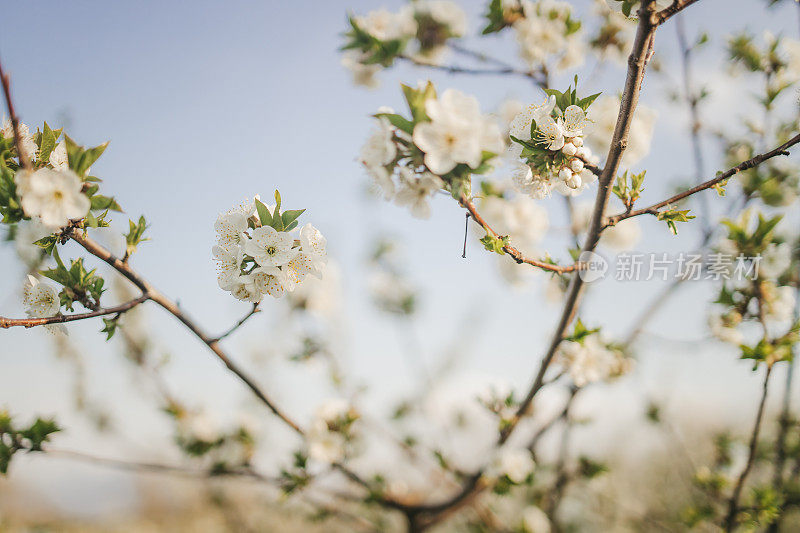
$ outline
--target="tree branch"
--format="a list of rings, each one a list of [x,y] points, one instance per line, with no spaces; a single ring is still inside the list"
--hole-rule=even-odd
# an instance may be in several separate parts
[[[789,155],[788,148],[800,143],[800,133],[780,146],[768,152],[763,153],[745,161],[712,179],[677,194],[667,199],[647,207],[618,214],[607,218],[603,228],[615,225],[625,219],[645,214],[657,215],[660,209],[669,205],[677,202],[697,193],[711,188],[717,184],[728,179],[737,174],[755,167],[767,160],[780,155]]]
[[[670,19],[674,15],[698,1],[699,0],[675,0],[673,4],[656,14],[656,25],[658,26]]]
[[[572,272],[581,268],[578,263],[568,266],[561,266],[525,257],[519,250],[510,245],[505,245],[502,249],[516,262],[519,264],[525,263],[551,272],[562,273]],[[472,201],[463,195],[459,200],[460,205],[469,212],[469,216],[488,233],[496,237],[501,237],[485,220],[478,212],[476,207]]]
[[[0,316],[0,328],[4,329],[19,326],[27,328],[49,324],[62,323],[75,321],[113,314],[121,314],[129,310],[146,301],[150,298],[148,294],[143,294],[142,296],[124,303],[115,306],[99,309],[91,312],[68,315],[58,315],[50,317],[38,318],[12,319]]]
[[[13,128],[15,145],[20,164],[20,166],[28,170],[32,170],[32,165],[27,155],[22,149],[22,140],[20,132],[20,122],[16,113],[10,93],[10,76],[3,71],[2,64],[0,61],[0,81],[2,85],[9,117]]]

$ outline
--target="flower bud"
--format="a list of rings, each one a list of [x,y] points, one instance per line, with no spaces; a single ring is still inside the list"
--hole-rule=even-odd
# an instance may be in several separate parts
[[[574,146],[579,148],[583,146],[583,139],[581,136],[577,136],[572,139],[571,140],[571,144],[575,145]]]
[[[573,172],[567,167],[562,167],[558,174],[559,178],[560,179],[565,182],[569,181],[573,176]]]
[[[575,158],[577,159],[573,159],[570,163],[570,167],[572,171],[576,173],[580,173],[584,168],[584,164],[582,160]]]
[[[573,174],[570,178],[565,181],[566,186],[572,189],[576,189],[580,187],[582,183],[581,179],[577,174]]]
[[[586,147],[582,147],[577,149],[575,156],[582,159],[588,160],[588,156],[590,156],[591,152]]]
[[[569,157],[574,156],[577,150],[576,146],[570,143],[566,143],[562,149],[562,153]]]

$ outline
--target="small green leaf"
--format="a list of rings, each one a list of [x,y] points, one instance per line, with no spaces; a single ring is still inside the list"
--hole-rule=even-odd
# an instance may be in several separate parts
[[[255,204],[258,215],[262,226],[272,226],[272,217],[267,206],[262,203],[259,199],[255,199]]]

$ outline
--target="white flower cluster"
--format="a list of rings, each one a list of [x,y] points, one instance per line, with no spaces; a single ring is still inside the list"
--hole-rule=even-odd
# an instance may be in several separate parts
[[[456,90],[448,89],[439,98],[431,97],[425,101],[424,110],[430,120],[420,121],[414,126],[411,135],[393,126],[382,114],[392,114],[392,110],[384,108],[379,110],[378,127],[367,140],[361,151],[360,160],[387,200],[393,198],[398,205],[408,206],[412,214],[420,219],[430,217],[429,198],[446,184],[442,178],[460,165],[464,165],[471,171],[476,170],[484,164],[486,153],[498,154],[503,151],[504,145],[499,126],[491,117],[481,114],[477,100]],[[424,154],[422,161],[415,161],[414,155],[420,151]]]
[[[327,259],[325,237],[310,223],[302,227],[296,236],[292,230],[297,224],[293,222],[284,228],[282,220],[278,230],[260,218],[255,204],[261,201],[256,197],[220,215],[214,226],[219,240],[211,251],[218,264],[218,282],[220,287],[242,301],[259,302],[265,294],[279,299],[286,291],[292,291],[310,274],[319,277]],[[270,208],[263,206],[276,219],[282,218],[278,205]]]
[[[449,0],[420,0],[409,3],[396,12],[383,9],[374,10],[363,16],[354,17],[353,22],[363,31],[384,44],[398,43],[395,54],[404,53],[419,62],[437,64],[446,51],[446,42],[448,38],[456,38],[464,36],[467,31],[467,18],[465,13],[457,3]],[[371,88],[377,87],[379,83],[375,76],[385,66],[393,60],[392,56],[376,58],[373,51],[366,46],[362,47],[354,46],[344,50],[341,62],[352,73],[354,83]]]
[[[60,300],[58,291],[49,284],[43,283],[29,274],[23,289],[23,302],[26,308],[26,313],[29,318],[43,318],[56,316],[60,310]],[[62,324],[48,324],[44,327],[52,333],[66,333],[66,327]]]
[[[566,2],[551,0],[532,1],[528,0],[502,0],[512,9],[521,4],[523,15],[512,24],[519,46],[520,56],[532,67],[545,64],[555,59],[555,67],[560,70],[566,70],[580,65],[586,52],[580,29],[581,23],[571,18],[571,5]]]
[[[531,158],[524,145],[518,142],[512,142],[510,149],[512,155],[525,158],[525,164],[519,166],[514,172],[513,178],[515,187],[519,191],[538,199],[548,197],[553,190],[569,196],[578,194],[598,178],[592,171],[585,167],[586,162],[595,166],[599,161],[584,144],[584,129],[590,124],[585,112],[579,105],[571,105],[562,110],[556,107],[556,96],[550,95],[542,105],[529,105],[516,116],[510,126],[510,135],[514,138],[538,147],[543,154],[537,158]]]
[[[65,141],[60,141],[51,152],[48,161],[51,167],[42,167],[35,171],[20,169],[15,176],[18,197],[23,211],[28,217],[52,230],[65,226],[70,220],[83,218],[88,212],[90,207],[90,200],[82,191],[83,183],[79,177],[69,169]],[[29,160],[36,159],[38,149],[36,142],[27,125],[19,123],[22,150]],[[14,139],[14,131],[11,121],[5,118],[0,134],[5,139]]]
[[[561,343],[556,354],[556,361],[564,367],[576,386],[580,387],[595,382],[607,380],[621,375],[629,371],[631,367],[631,360],[625,357],[621,351],[612,347],[597,333],[591,333],[580,341],[566,340]]]

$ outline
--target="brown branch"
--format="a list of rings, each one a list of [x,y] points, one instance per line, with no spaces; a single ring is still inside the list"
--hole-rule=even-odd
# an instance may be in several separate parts
[[[656,14],[656,25],[661,25],[677,13],[688,7],[699,0],[675,0],[673,4]]]
[[[16,113],[10,93],[10,75],[5,73],[0,62],[0,80],[2,84],[4,94],[7,108],[12,126],[17,154],[19,158],[20,166],[28,170],[32,170],[32,166],[30,161],[22,149],[22,140],[20,132],[20,122]]]
[[[98,317],[113,314],[121,314],[126,312],[149,299],[149,295],[143,294],[142,296],[124,303],[115,306],[99,309],[91,312],[68,315],[58,315],[50,317],[40,318],[11,319],[0,316],[0,328],[4,329],[19,326],[27,328],[49,324],[62,323]]]
[[[104,261],[138,287],[152,300],[176,318],[202,341],[225,365],[232,372],[253,392],[260,401],[264,404],[279,418],[298,434],[303,435],[304,433],[300,426],[280,410],[276,405],[246,373],[238,367],[220,347],[215,339],[209,336],[173,302],[163,294],[152,286],[142,277],[131,268],[129,264],[114,256],[110,252],[94,241],[74,230],[68,231],[68,236],[94,256]]]
[[[581,268],[578,263],[568,266],[561,266],[529,258],[525,256],[516,248],[508,244],[502,248],[513,260],[519,264],[528,264],[551,272],[562,273],[572,272]],[[473,202],[464,195],[459,200],[460,205],[469,212],[469,216],[488,233],[496,237],[501,237],[483,218],[479,213]]]
[[[760,433],[767,396],[769,380],[772,372],[772,365],[767,365],[762,390],[762,394],[750,440],[748,458],[745,467],[738,478],[728,505],[728,511],[725,519],[724,526],[725,531],[732,532],[736,526],[736,516],[739,509],[738,506],[740,496],[746,480],[754,464],[757,449],[758,439]]]
[[[238,321],[230,328],[222,334],[212,339],[214,342],[218,342],[227,337],[233,333],[237,330],[250,318],[257,313],[260,312],[259,307],[260,302],[253,303],[253,305],[251,310],[243,317]]]
[[[788,148],[800,143],[800,133],[780,146],[768,152],[763,153],[745,161],[712,179],[704,182],[694,187],[690,188],[667,199],[647,207],[618,214],[607,218],[603,229],[607,227],[615,225],[625,219],[645,214],[658,215],[660,209],[680,201],[694,194],[711,188],[717,184],[728,179],[737,174],[755,167],[767,160],[780,155],[789,155]]]

